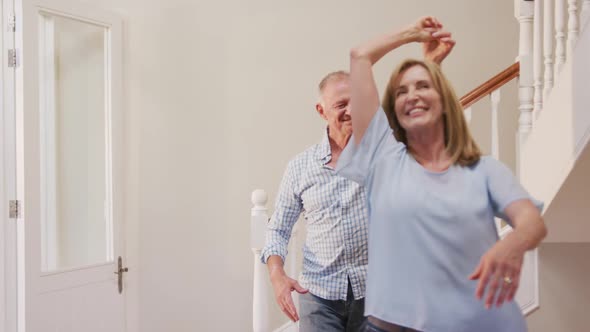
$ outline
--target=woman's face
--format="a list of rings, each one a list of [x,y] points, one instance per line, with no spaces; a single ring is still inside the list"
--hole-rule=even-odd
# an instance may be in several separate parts
[[[429,129],[434,130],[443,123],[443,112],[440,94],[436,91],[429,73],[425,68],[419,65],[414,65],[406,70],[402,75],[397,89],[393,92],[395,95],[395,113],[402,128],[404,128],[409,135],[418,131]]]

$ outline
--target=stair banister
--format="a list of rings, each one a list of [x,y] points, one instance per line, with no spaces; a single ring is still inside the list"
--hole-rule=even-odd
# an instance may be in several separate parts
[[[544,6],[543,10],[544,14],[543,20],[543,40],[544,62],[545,65],[544,70],[544,76],[543,99],[546,100],[552,89],[554,80],[554,38],[553,31],[554,27],[553,6],[553,0],[544,0],[543,4]]]
[[[464,109],[468,109],[472,105],[476,103],[483,98],[488,96],[494,91],[498,89],[505,84],[510,81],[519,76],[520,64],[521,63],[517,62],[508,67],[504,70],[498,74],[488,80],[476,88],[472,90],[463,96],[460,100],[461,104]]]
[[[555,8],[554,12],[555,18],[555,27],[556,49],[556,56],[555,77],[557,77],[562,68],[565,63],[566,57],[566,44],[565,21],[565,0],[555,0]],[[553,14],[550,11],[549,15]]]
[[[542,1],[534,1],[534,20],[533,24],[534,28],[533,35],[533,59],[534,91],[534,99],[533,120],[538,116],[542,108],[543,92],[543,53],[542,48],[543,28],[541,19],[535,19],[542,17]]]
[[[581,17],[580,21],[581,23],[581,27],[584,27],[587,21],[590,16],[590,0],[583,0],[582,5],[581,13]]]
[[[515,16],[519,22],[520,28],[519,48],[518,59],[520,66],[519,89],[519,109],[520,113],[519,120],[519,141],[517,144],[521,145],[532,126],[533,97],[534,95],[533,68],[533,25],[534,3],[531,1],[517,0]]]
[[[567,57],[571,59],[574,47],[578,37],[579,29],[579,21],[577,4],[577,0],[568,0],[568,27],[567,50]]]

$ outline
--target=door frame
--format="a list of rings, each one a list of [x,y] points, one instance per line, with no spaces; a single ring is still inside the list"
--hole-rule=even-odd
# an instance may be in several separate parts
[[[9,29],[9,25],[17,23],[10,19],[15,16],[15,5],[14,0],[2,0],[0,7],[0,25],[2,29],[0,36],[2,47],[1,55],[2,63],[0,90],[0,94],[2,102],[0,106],[0,161],[0,239],[2,243],[0,250],[0,300],[0,326],[3,331],[11,332],[24,331],[22,324],[22,315],[24,292],[18,280],[23,271],[22,257],[18,254],[23,249],[19,247],[19,236],[23,236],[23,227],[21,218],[9,218],[9,201],[17,199],[16,176],[16,113],[15,68],[9,67],[8,62],[8,50],[15,49],[15,32]]]

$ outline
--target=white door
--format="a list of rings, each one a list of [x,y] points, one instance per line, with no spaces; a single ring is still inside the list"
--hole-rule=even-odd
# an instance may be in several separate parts
[[[121,21],[116,15],[74,1],[60,0],[16,0],[17,19],[16,38],[20,64],[16,69],[17,113],[17,191],[23,206],[21,220],[24,224],[25,277],[24,284],[24,326],[27,332],[125,332],[125,282],[123,246],[121,233],[124,201],[122,165],[121,50]],[[120,270],[118,263],[123,258]]]

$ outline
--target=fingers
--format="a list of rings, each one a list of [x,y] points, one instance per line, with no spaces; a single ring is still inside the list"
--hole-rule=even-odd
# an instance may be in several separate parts
[[[447,39],[449,40],[443,40],[440,52],[436,60],[439,64],[450,54],[455,45],[455,41],[451,39]]]
[[[485,303],[485,307],[489,309],[493,304],[495,297],[496,299],[496,294],[498,290],[502,285],[503,281],[503,278],[500,270],[496,268],[496,271],[491,275],[489,284],[486,293]]]
[[[484,272],[481,274],[480,281],[476,290],[476,296],[479,300],[485,297],[484,304],[486,308],[490,308],[495,304],[498,308],[507,301],[512,301],[518,288],[520,270],[506,265],[497,265],[489,262],[489,267],[483,267]]]
[[[508,292],[513,288],[512,285],[512,280],[510,277],[506,276],[501,279],[500,284],[501,284],[496,301],[496,306],[499,307],[503,304],[507,297]]]
[[[307,290],[300,286],[296,280],[290,278],[285,275],[275,278],[271,279],[272,284],[274,289],[276,302],[283,313],[290,319],[294,322],[298,321],[299,319],[296,309],[291,296],[291,292],[297,288],[300,289],[297,291],[307,292]]]
[[[446,46],[446,52],[449,53],[453,49],[456,44],[456,41],[452,39],[447,39],[449,40],[443,40]]]
[[[519,285],[519,283],[520,275],[516,276],[515,275],[512,279],[512,286],[508,291],[506,295],[506,301],[509,302],[513,300],[516,293],[518,289]]]
[[[308,292],[308,289],[303,288],[298,282],[295,282],[293,285],[293,289],[299,293],[302,294],[304,294]]]
[[[502,290],[503,284],[503,278],[501,272],[497,270],[491,278],[485,297],[485,304],[484,304],[487,309],[491,308],[493,304],[495,299],[498,297],[498,292]]]
[[[431,16],[426,16],[420,19],[422,26],[427,27],[442,28],[442,24],[435,17]]]
[[[516,270],[512,269],[508,269],[501,275],[505,276],[502,279],[502,288],[500,292],[496,301],[496,306],[499,307],[505,302],[512,301],[515,295],[519,285],[519,280],[520,272],[517,268]]]
[[[482,265],[481,270],[481,272],[478,277],[479,281],[476,290],[476,298],[478,299],[482,299],[491,277],[491,275],[493,272],[489,265],[484,263],[479,263]]]
[[[478,266],[469,278],[472,279],[480,279],[476,288],[475,295],[477,299],[484,299],[484,306],[489,309],[495,304],[498,308],[507,301],[512,301],[518,288],[521,269],[525,253],[520,250],[514,248],[510,242],[505,239],[497,243],[482,257]],[[449,43],[448,47],[452,47],[453,43]]]
[[[443,41],[446,39],[449,40],[451,37],[451,33],[447,31],[441,30],[436,30],[431,33],[432,37],[440,40]]]
[[[288,295],[282,297],[280,306],[282,311],[294,322],[297,322],[299,319],[298,314],[291,296],[290,294],[286,294]]]
[[[442,28],[443,25],[442,24],[439,20],[434,17],[432,17],[432,21],[435,26],[439,28]]]
[[[480,262],[473,272],[472,273],[468,278],[471,280],[474,280],[479,279],[480,276],[482,272],[483,268],[483,264],[480,260]]]

